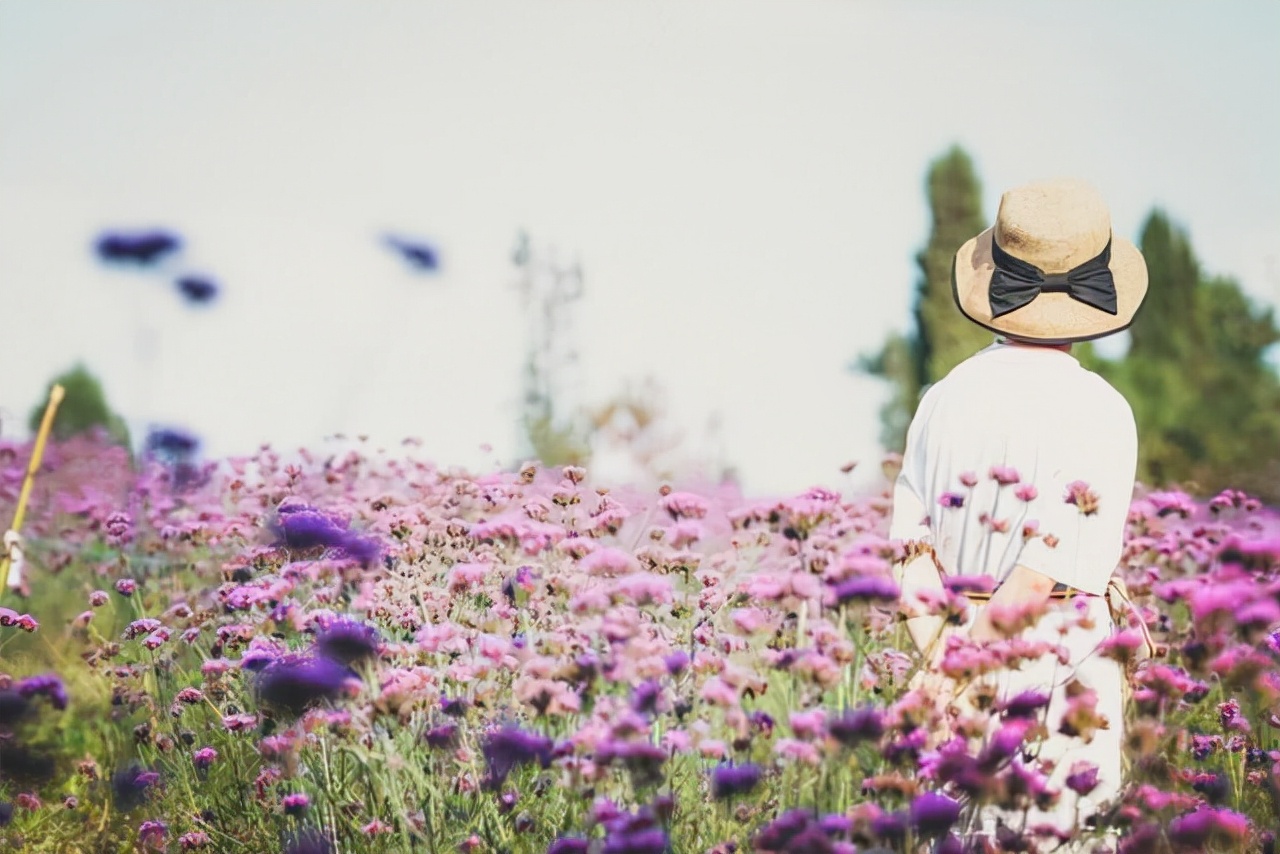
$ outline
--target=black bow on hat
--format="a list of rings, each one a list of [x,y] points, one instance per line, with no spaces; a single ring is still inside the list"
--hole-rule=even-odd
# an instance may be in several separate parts
[[[1064,273],[1046,274],[1034,265],[1010,255],[999,246],[993,233],[991,241],[991,251],[995,269],[989,285],[989,301],[993,320],[1031,303],[1040,293],[1055,292],[1066,293],[1074,299],[1113,315],[1118,313],[1116,287],[1110,267],[1111,243],[1110,239],[1099,255]]]

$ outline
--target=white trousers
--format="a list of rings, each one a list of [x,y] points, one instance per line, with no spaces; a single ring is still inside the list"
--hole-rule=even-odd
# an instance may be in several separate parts
[[[989,828],[997,818],[1015,830],[1047,824],[1066,832],[1083,828],[1087,818],[1119,794],[1122,782],[1123,694],[1123,671],[1118,663],[1097,653],[1098,644],[1111,635],[1114,626],[1104,598],[1080,596],[1070,600],[1052,600],[1049,610],[1022,637],[1063,645],[1070,653],[1070,661],[1064,665],[1052,654],[1024,663],[1019,670],[1005,670],[987,677],[995,683],[999,700],[1032,690],[1050,693],[1050,704],[1043,713],[1048,739],[1028,746],[1038,759],[1053,761],[1054,769],[1048,780],[1049,789],[1062,792],[1053,810],[1030,809],[1026,814],[994,809],[984,811],[981,817]],[[1058,732],[1067,703],[1065,689],[1074,679],[1097,693],[1096,713],[1106,718],[1109,727],[1096,731],[1089,742]],[[1098,768],[1098,785],[1086,796],[1079,796],[1064,785],[1076,762],[1086,762]],[[1085,629],[1075,625],[1080,614],[1087,614],[1093,625]],[[1091,851],[1093,842],[1059,850]],[[971,609],[970,625],[980,606]],[[969,623],[955,631],[966,632]]]

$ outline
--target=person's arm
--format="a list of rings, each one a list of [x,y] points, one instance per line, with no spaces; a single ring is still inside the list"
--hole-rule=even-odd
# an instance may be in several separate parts
[[[986,642],[1000,639],[1004,636],[992,624],[990,617],[991,611],[1012,606],[1026,606],[1045,603],[1057,582],[1047,576],[1023,565],[1017,565],[994,592],[986,607],[980,610],[969,631],[969,637],[976,642]]]
[[[942,592],[944,586],[931,553],[926,552],[895,567],[895,578],[901,589],[904,603],[911,611],[929,612],[930,606],[921,602],[918,596],[923,592]],[[921,654],[929,652],[931,647],[936,647],[943,630],[945,617],[923,612],[920,616],[910,617],[905,620],[909,635]]]

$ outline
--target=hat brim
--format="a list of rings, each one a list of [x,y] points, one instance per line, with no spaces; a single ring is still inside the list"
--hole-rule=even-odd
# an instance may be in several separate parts
[[[989,330],[1018,339],[1051,343],[1066,343],[1095,339],[1123,330],[1131,324],[1148,290],[1148,274],[1142,255],[1132,243],[1113,235],[1110,266],[1117,291],[1117,314],[1112,315],[1081,302],[1064,293],[1042,293],[1025,306],[996,318],[992,317],[989,299],[989,285],[995,269],[991,250],[994,228],[989,228],[959,248],[954,259],[952,274],[953,296],[961,312],[972,321]]]

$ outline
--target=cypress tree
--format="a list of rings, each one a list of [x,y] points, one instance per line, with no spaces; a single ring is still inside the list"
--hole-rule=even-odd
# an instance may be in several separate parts
[[[913,314],[914,328],[906,334],[893,334],[877,353],[860,359],[859,369],[890,381],[893,395],[881,410],[882,441],[888,449],[900,450],[905,444],[906,431],[924,389],[990,342],[993,335],[965,318],[954,304],[951,279],[953,258],[960,246],[988,226],[981,207],[981,189],[970,157],[957,145],[932,162],[927,173],[926,188],[931,214],[930,234],[926,247],[915,256],[920,274],[916,284]]]

